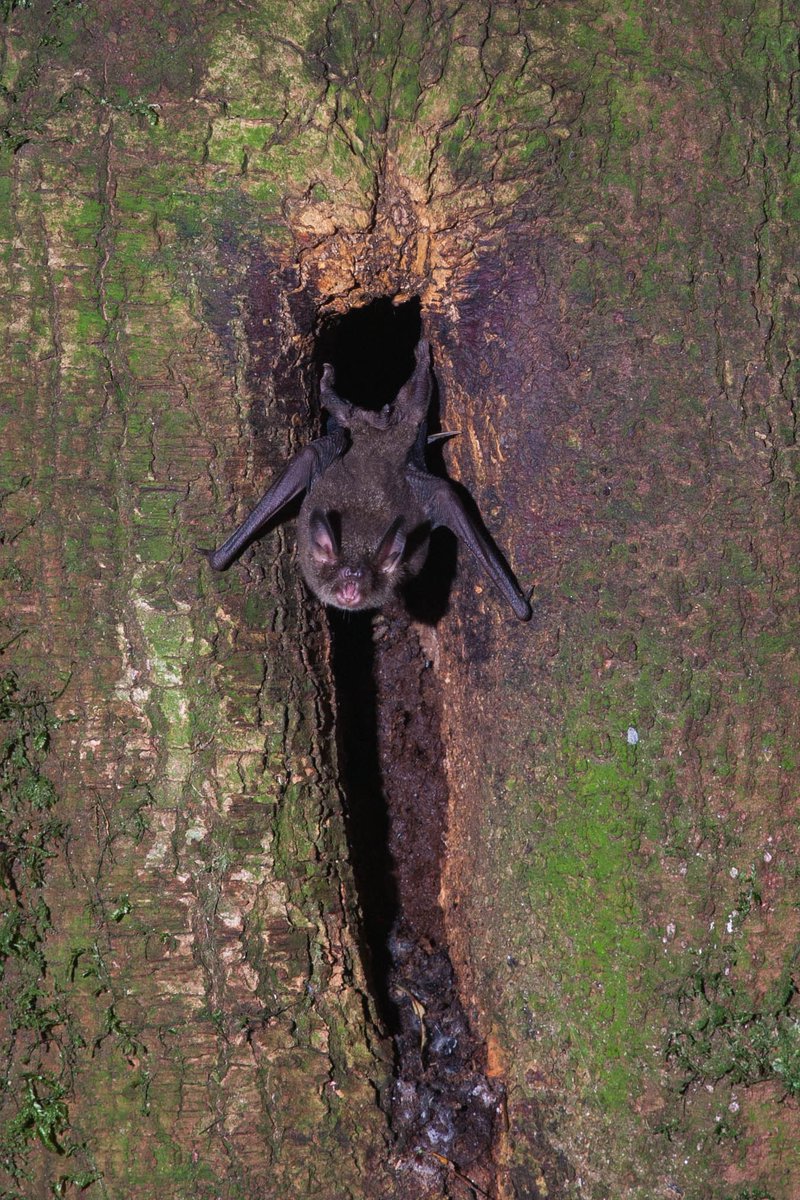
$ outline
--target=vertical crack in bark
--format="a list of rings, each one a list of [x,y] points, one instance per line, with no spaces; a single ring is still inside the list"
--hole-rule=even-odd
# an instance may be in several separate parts
[[[464,1195],[464,1187],[474,1185],[477,1195],[492,1193],[491,1151],[502,1090],[484,1074],[484,1051],[460,1002],[439,899],[447,807],[447,786],[442,760],[437,683],[411,620],[399,608],[384,618],[333,613],[331,618],[340,751],[350,844],[363,918],[363,952],[379,1012],[394,1041],[396,1071],[388,1103],[401,1177],[407,1177],[408,1194]]]
[[[338,739],[349,843],[362,914],[362,953],[378,1011],[395,1047],[394,1080],[386,1101],[396,1145],[400,1195],[485,1196],[493,1193],[492,1148],[502,1089],[485,1075],[485,1053],[460,1002],[439,899],[445,843],[448,793],[440,731],[438,684],[414,623],[399,603],[384,616],[330,612]],[[389,303],[377,302],[323,332],[318,342],[322,358],[333,360],[342,392],[364,404],[380,406],[404,379],[393,379],[393,367],[409,358],[419,330],[419,320],[393,316]],[[384,335],[387,323],[406,336],[389,345]],[[423,597],[413,596],[413,611],[423,610]],[[372,348],[368,363],[363,360],[363,346]]]

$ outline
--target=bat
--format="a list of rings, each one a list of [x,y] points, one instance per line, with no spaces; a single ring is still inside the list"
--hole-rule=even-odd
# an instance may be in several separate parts
[[[348,611],[381,608],[406,581],[419,573],[427,556],[431,531],[446,525],[471,552],[520,620],[530,619],[531,608],[514,575],[477,516],[469,511],[450,481],[428,472],[424,458],[428,444],[448,435],[427,436],[427,418],[433,383],[429,342],[421,339],[416,347],[414,371],[392,402],[376,412],[354,406],[334,391],[332,364],[325,363],[320,386],[322,404],[330,415],[326,434],[300,450],[288,463],[248,517],[216,551],[203,551],[214,570],[225,571],[240,553],[287,504],[305,492],[298,519],[298,553],[301,571],[310,589],[323,603]]]

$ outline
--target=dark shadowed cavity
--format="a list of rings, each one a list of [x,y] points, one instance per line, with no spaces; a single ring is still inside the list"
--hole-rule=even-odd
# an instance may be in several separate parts
[[[411,375],[414,365],[414,350],[422,334],[420,303],[417,297],[396,306],[389,297],[384,297],[324,323],[318,333],[316,358],[320,374],[324,363],[329,362],[334,366],[336,390],[340,395],[359,407],[376,411],[393,400],[402,385]]]
[[[400,917],[401,904],[390,846],[390,820],[379,749],[378,715],[379,707],[372,614],[342,612],[329,608],[337,714],[337,727],[351,857],[362,910],[363,955],[381,1018],[388,1030],[396,1033],[398,1015],[389,995],[390,937]],[[320,375],[326,361],[334,365],[336,392],[353,404],[376,411],[392,401],[414,368],[414,351],[422,332],[420,301],[416,298],[397,306],[387,296],[324,323],[319,331],[315,357]]]

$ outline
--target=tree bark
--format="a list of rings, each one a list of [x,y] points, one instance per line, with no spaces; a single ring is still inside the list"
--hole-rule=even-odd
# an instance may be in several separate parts
[[[2,740],[3,1037],[0,1149],[4,1196],[143,1197],[374,1197],[479,1194],[445,1154],[436,1177],[400,1171],[388,1115],[393,1055],[364,942],[366,892],[357,897],[342,786],[328,620],[293,569],[291,525],[275,529],[228,575],[213,578],[195,547],[219,542],[255,501],[287,455],[315,434],[319,343],[348,311],[388,297],[397,307],[418,297],[433,352],[449,472],[468,486],[535,603],[532,623],[516,623],[470,561],[460,561],[445,615],[397,627],[389,657],[422,677],[446,789],[446,826],[433,896],[463,1002],[504,1109],[482,1191],[502,1197],[792,1197],[799,1187],[796,814],[798,701],[796,353],[798,22],[780,3],[676,5],[348,3],[288,9],[261,3],[9,3],[3,42],[3,322],[0,475]],[[402,737],[378,734],[387,791],[404,780]],[[402,892],[405,880],[401,837],[390,845]],[[372,699],[386,715],[390,698],[380,677]]]

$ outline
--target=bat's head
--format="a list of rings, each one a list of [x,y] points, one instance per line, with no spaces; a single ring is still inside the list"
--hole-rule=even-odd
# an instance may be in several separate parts
[[[354,611],[383,607],[405,576],[404,557],[406,542],[403,517],[396,518],[374,546],[349,547],[343,544],[336,514],[316,509],[309,514],[307,533],[300,543],[300,560],[306,582],[324,603],[343,610]]]

